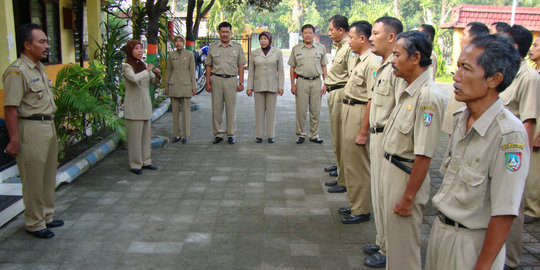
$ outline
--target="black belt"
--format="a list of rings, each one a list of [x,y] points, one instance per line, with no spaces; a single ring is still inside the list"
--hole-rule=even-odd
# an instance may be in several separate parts
[[[236,77],[236,75],[232,75],[220,74],[212,74],[212,75],[224,78],[231,78]]]
[[[401,162],[408,162],[413,163],[414,161],[415,160],[407,159],[403,158],[396,155],[392,155],[386,152],[384,154],[384,158],[388,160],[400,169],[408,174],[411,174],[412,170],[413,169]]]
[[[329,92],[336,90],[341,89],[345,87],[345,85],[339,85],[331,86],[327,85],[326,87],[326,91]]]
[[[297,77],[307,80],[308,80],[312,81],[320,78],[320,76],[312,77],[307,77],[297,74]]]
[[[366,102],[354,99],[345,99],[347,98],[343,99],[343,104],[352,105],[356,105],[358,104],[365,105],[369,102]]]
[[[370,133],[374,134],[376,133],[380,133],[384,131],[384,127],[375,128],[371,127],[369,129]]]
[[[48,121],[53,120],[53,116],[32,116],[28,117],[20,117],[21,119],[30,120],[44,121]]]
[[[468,229],[467,227],[463,225],[458,223],[442,214],[443,213],[438,212],[438,215],[439,219],[441,222],[454,227],[457,225],[457,227],[461,228],[465,228]]]

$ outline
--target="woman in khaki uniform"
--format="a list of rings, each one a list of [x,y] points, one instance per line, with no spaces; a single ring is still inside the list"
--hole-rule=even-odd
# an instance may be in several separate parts
[[[190,131],[190,115],[191,97],[196,94],[195,66],[193,52],[184,49],[185,38],[181,35],[177,35],[175,38],[174,43],[177,50],[170,53],[167,60],[166,82],[166,95],[170,96],[173,118],[173,123],[174,137],[172,141],[174,143],[179,142],[181,138],[183,144],[187,143],[189,141]],[[179,119],[180,113],[180,109],[182,109],[182,140],[180,133]]]
[[[128,142],[129,164],[131,171],[136,174],[142,174],[142,168],[152,170],[156,170],[159,168],[151,164],[151,127],[152,107],[149,92],[149,84],[152,83],[155,87],[159,84],[161,77],[161,72],[151,64],[146,65],[142,60],[144,51],[141,43],[137,40],[130,40],[126,46],[126,63],[123,64],[123,73],[125,85],[125,102],[124,115],[126,122],[128,134]]]
[[[262,143],[262,138],[264,134],[265,120],[266,117],[266,131],[269,143],[275,143],[275,112],[277,95],[283,95],[284,79],[283,59],[281,51],[271,46],[272,36],[269,32],[265,31],[260,34],[259,39],[261,48],[252,51],[252,56],[249,60],[247,95],[252,96],[254,91],[256,123],[256,143]]]

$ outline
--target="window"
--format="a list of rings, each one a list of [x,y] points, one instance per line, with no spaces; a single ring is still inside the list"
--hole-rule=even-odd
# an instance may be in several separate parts
[[[41,61],[45,63],[61,63],[62,59],[61,54],[60,31],[59,14],[59,7],[58,0],[13,0],[15,23],[16,28],[25,23],[34,23],[40,26],[47,35],[49,39],[49,55],[48,59]],[[22,51],[17,51],[19,55]]]

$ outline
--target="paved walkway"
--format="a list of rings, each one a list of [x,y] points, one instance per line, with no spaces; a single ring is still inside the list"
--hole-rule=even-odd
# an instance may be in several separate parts
[[[305,269],[370,269],[362,265],[362,246],[374,241],[375,229],[373,220],[357,225],[342,225],[336,209],[347,205],[346,194],[328,194],[322,183],[332,179],[321,169],[333,163],[333,154],[331,148],[326,97],[323,98],[320,137],[326,141],[321,145],[308,142],[298,146],[295,142],[295,109],[294,98],[286,85],[286,94],[278,99],[276,144],[255,144],[253,99],[246,96],[245,92],[238,94],[237,119],[238,125],[237,144],[212,144],[210,94],[204,93],[193,99],[203,106],[201,110],[192,112],[192,137],[189,144],[176,143],[164,148],[152,149],[153,163],[161,168],[157,171],[147,171],[141,176],[129,173],[126,149],[118,149],[73,183],[62,187],[57,191],[56,217],[65,220],[66,226],[54,229],[57,236],[50,240],[39,240],[24,233],[24,216],[20,215],[0,229],[0,269]],[[536,224],[526,226],[523,264],[535,264],[520,269],[540,269],[540,225]],[[171,113],[167,113],[153,124],[153,135],[172,137]],[[441,181],[438,170],[446,143],[441,135],[441,144],[430,170],[433,184],[432,195]],[[422,239],[425,245],[435,212],[430,205],[426,210]]]

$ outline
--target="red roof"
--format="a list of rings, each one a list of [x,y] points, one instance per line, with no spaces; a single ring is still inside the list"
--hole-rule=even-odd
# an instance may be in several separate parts
[[[453,9],[450,21],[441,25],[441,28],[465,28],[466,25],[471,22],[481,22],[485,24],[489,27],[493,22],[505,22],[510,24],[511,19],[512,7],[510,6],[498,6],[476,5],[459,5]],[[532,7],[516,7],[515,23],[521,25],[532,31],[540,31],[540,8]]]

